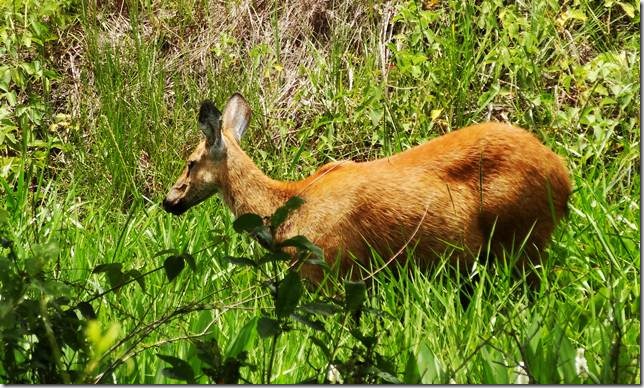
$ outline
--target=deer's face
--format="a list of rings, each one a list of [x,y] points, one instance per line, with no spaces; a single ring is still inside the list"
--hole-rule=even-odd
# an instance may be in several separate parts
[[[210,155],[209,148],[205,139],[196,148],[189,157],[186,166],[174,185],[167,194],[163,202],[163,208],[172,214],[179,215],[183,213],[191,207],[198,204],[217,192],[219,185],[219,171],[221,168],[222,160],[216,160]]]
[[[182,173],[163,201],[163,208],[172,214],[179,215],[216,193],[221,186],[222,175],[226,173],[227,141],[239,141],[248,124],[250,117],[250,108],[241,95],[235,94],[229,100],[224,111],[223,117],[217,108],[209,101],[202,103],[199,114],[199,125],[205,137],[191,154]],[[222,131],[229,131],[229,136],[223,136]]]

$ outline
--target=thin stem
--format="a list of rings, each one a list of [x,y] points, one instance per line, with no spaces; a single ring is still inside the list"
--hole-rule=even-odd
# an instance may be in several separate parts
[[[275,334],[277,335],[274,335],[272,340],[270,357],[268,365],[267,373],[266,378],[266,384],[270,384],[270,379],[271,379],[274,360],[275,356],[276,344],[279,334]]]
[[[128,284],[138,280],[152,273],[164,268],[163,266],[160,266],[136,277],[132,278],[127,281],[117,285],[97,295],[84,302],[87,303],[91,302],[99,298]]]

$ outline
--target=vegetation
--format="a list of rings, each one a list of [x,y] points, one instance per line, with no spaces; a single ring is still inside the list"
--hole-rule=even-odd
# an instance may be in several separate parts
[[[640,14],[637,2],[575,0],[561,4],[552,0],[463,2],[457,1],[348,2],[211,2],[200,0],[149,1],[15,0],[0,3],[0,253],[0,383],[108,383],[242,382],[261,383],[326,382],[589,383],[640,383],[640,154]],[[281,245],[272,242],[271,228],[249,215],[236,220],[216,197],[177,218],[163,212],[159,205],[198,138],[196,111],[202,98],[211,98],[220,106],[237,90],[253,104],[254,116],[243,147],[267,174],[280,179],[302,179],[325,162],[342,159],[366,160],[389,155],[470,123],[494,119],[526,127],[567,160],[575,187],[568,217],[553,235],[548,262],[539,269],[541,289],[532,291],[511,276],[509,266],[478,267],[478,282],[453,274],[446,259],[435,272],[422,273],[411,265],[408,271],[378,273],[370,287],[329,277],[332,287],[310,290],[284,262]],[[303,237],[288,243],[315,259],[317,250]],[[273,217],[273,227],[300,203],[295,198]],[[465,286],[473,289],[469,303],[461,303],[459,293]]]

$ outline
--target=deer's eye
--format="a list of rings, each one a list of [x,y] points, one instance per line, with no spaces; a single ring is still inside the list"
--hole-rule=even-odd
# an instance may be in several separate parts
[[[197,162],[193,160],[189,160],[188,163],[188,177],[192,171],[192,167],[193,168]]]

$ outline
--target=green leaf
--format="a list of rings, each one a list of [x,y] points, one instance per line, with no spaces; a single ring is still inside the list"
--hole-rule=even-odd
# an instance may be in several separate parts
[[[11,91],[9,91],[4,94],[4,96],[10,106],[15,106],[17,103],[17,98],[15,92]]]
[[[421,380],[421,377],[419,372],[418,365],[417,361],[412,352],[408,352],[407,362],[405,368],[403,379],[403,384],[420,384]]]
[[[256,334],[257,318],[255,317],[246,323],[242,329],[238,331],[237,335],[233,341],[231,341],[228,349],[226,353],[226,358],[236,358],[243,351],[247,349],[254,339]]]
[[[50,35],[49,30],[49,29],[46,25],[39,22],[34,19],[31,20],[31,25],[32,29],[36,35],[38,37],[42,39],[46,38]]]
[[[479,355],[480,364],[482,367],[483,376],[482,384],[509,384],[508,367],[505,366],[503,362],[503,356],[495,350],[489,351],[485,348],[482,348]]]
[[[143,276],[142,278],[140,271],[136,270],[131,270],[126,273],[126,275],[137,282],[143,291],[145,291],[145,280]]]
[[[55,241],[51,241],[46,243],[37,245],[33,247],[34,256],[39,258],[46,259],[51,259],[57,257],[60,252],[60,248],[59,244]]]
[[[185,265],[183,257],[180,255],[174,255],[168,257],[164,262],[164,268],[169,282],[172,282],[179,274],[183,269]]]
[[[122,263],[109,263],[107,264],[100,264],[95,267],[94,268],[92,272],[93,274],[98,273],[116,271],[121,271],[122,265]]]
[[[121,286],[129,280],[129,276],[128,276],[119,270],[115,270],[111,271],[107,271],[107,277],[110,284],[110,287],[115,289]]]
[[[420,372],[422,384],[432,384],[445,382],[443,369],[439,361],[434,354],[429,348],[426,343],[422,342],[419,351],[417,358],[417,364]]]
[[[304,200],[298,196],[294,196],[289,199],[286,204],[278,208],[272,216],[271,219],[271,228],[274,230],[278,228],[287,218],[290,214],[290,213],[298,208],[303,204],[304,204]]]
[[[272,249],[273,238],[271,232],[268,227],[262,226],[255,229],[251,236],[257,240],[264,248],[268,249]]]
[[[294,313],[291,316],[294,320],[299,322],[315,330],[324,332],[326,331],[324,325],[320,321],[312,319],[306,316],[300,314]]]
[[[258,265],[261,265],[270,262],[288,261],[292,259],[292,256],[284,252],[269,252],[261,258],[258,262]]]
[[[627,3],[623,2],[617,2],[623,10],[631,19],[635,17],[635,9],[632,4]]]
[[[79,302],[77,306],[78,309],[85,318],[89,320],[90,319],[94,319],[98,318],[92,306],[89,302]]]
[[[306,264],[312,265],[316,265],[323,268],[325,270],[330,270],[330,268],[327,262],[322,259],[316,258],[308,258],[302,261]]]
[[[42,273],[45,262],[40,258],[29,258],[25,260],[24,261],[24,266],[27,273],[31,276],[36,276]]]
[[[558,364],[563,376],[563,384],[573,384],[576,380],[576,371],[575,366],[576,350],[572,345],[565,333],[565,331],[556,326],[558,336],[560,336],[558,349],[554,349],[558,356]]]
[[[324,257],[322,249],[314,244],[310,241],[304,236],[298,235],[283,241],[280,245],[282,247],[295,247],[302,250],[309,251],[317,257],[323,259]]]
[[[303,288],[300,276],[296,271],[289,271],[282,281],[278,284],[277,297],[275,304],[275,307],[277,316],[282,318],[290,315],[295,309],[303,292]]]
[[[369,374],[371,374],[375,375],[379,378],[387,383],[394,384],[401,384],[401,381],[399,380],[394,376],[390,373],[382,370],[374,366],[370,366],[367,370]]]
[[[321,340],[315,337],[311,336],[309,338],[314,344],[320,348],[325,355],[327,360],[331,360],[331,353],[325,343]]]
[[[197,357],[205,364],[211,366],[215,369],[221,368],[222,364],[222,358],[220,349],[218,344],[216,340],[214,338],[207,340],[194,340],[193,343],[195,345]]]
[[[191,384],[195,383],[194,372],[188,363],[185,361],[175,357],[167,355],[157,354],[158,357],[172,365],[172,368],[163,368],[162,373],[167,377],[179,380],[185,381]]]
[[[263,220],[258,214],[247,213],[240,216],[233,222],[233,226],[234,230],[238,233],[246,232],[247,233],[252,233],[257,228],[263,226]]]
[[[116,288],[126,282],[130,277],[122,272],[122,263],[107,263],[105,264],[100,264],[93,268],[92,273],[106,273],[107,277],[109,283],[111,288]]]
[[[371,349],[375,346],[377,342],[377,338],[374,336],[366,336],[362,335],[362,334],[358,328],[350,330],[350,334],[356,339],[360,341],[367,349]]]
[[[362,309],[362,307],[366,298],[366,286],[364,281],[352,282],[354,281],[344,281],[345,289],[345,308],[348,310],[353,312]]]
[[[254,267],[257,265],[256,262],[250,259],[242,257],[225,256],[223,259],[224,261],[234,265],[249,266]]]
[[[152,258],[163,256],[170,253],[178,256],[179,252],[177,249],[169,248],[171,249],[165,249],[158,252],[153,255]]]
[[[312,314],[319,314],[327,316],[335,314],[341,311],[341,308],[333,304],[317,302],[318,303],[310,303],[300,306],[303,310]]]
[[[194,257],[191,254],[187,253],[184,252],[181,256],[188,264],[191,269],[193,272],[196,271],[196,265]]]
[[[257,331],[262,338],[272,337],[280,334],[282,330],[281,329],[278,321],[270,318],[264,317],[260,317],[257,323]]]

